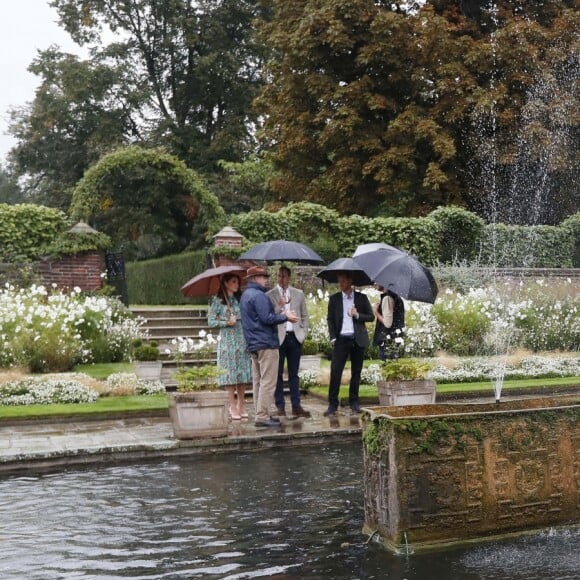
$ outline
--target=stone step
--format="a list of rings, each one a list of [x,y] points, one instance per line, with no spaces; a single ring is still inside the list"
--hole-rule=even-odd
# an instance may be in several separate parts
[[[168,327],[197,326],[200,328],[206,328],[207,324],[207,318],[175,317],[174,318],[168,317],[159,317],[157,318],[152,318],[146,319],[146,324],[147,328]]]
[[[131,312],[136,316],[139,316],[148,320],[160,318],[180,318],[203,319],[207,318],[207,308],[197,308],[188,309],[183,308],[160,307],[156,308],[150,307],[152,308],[131,308]]]

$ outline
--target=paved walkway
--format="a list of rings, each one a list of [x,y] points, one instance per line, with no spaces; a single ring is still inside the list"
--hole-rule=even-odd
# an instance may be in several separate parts
[[[286,419],[280,429],[255,428],[252,416],[247,420],[231,422],[228,436],[224,438],[181,441],[174,439],[168,416],[162,413],[157,416],[102,420],[68,420],[64,422],[15,421],[8,424],[0,423],[0,472],[26,472],[84,464],[151,459],[170,456],[214,453],[238,450],[255,450],[273,447],[305,445],[317,445],[327,441],[360,439],[361,430],[359,416],[342,413],[331,419],[322,416],[327,405],[320,400],[308,398],[303,401],[305,407],[312,412],[312,418]]]

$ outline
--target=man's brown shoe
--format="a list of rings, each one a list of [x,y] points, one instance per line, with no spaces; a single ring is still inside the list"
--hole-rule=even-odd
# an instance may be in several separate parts
[[[292,412],[293,416],[298,417],[310,418],[311,417],[311,413],[310,412],[305,410],[301,407],[296,407],[292,409]]]
[[[283,408],[278,407],[277,409],[276,416],[281,417],[287,417],[285,409]]]

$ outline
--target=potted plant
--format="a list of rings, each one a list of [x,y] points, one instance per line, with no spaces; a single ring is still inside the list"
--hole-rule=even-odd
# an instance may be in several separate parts
[[[145,342],[140,339],[133,341],[133,358],[135,362],[135,373],[139,379],[146,380],[160,380],[161,375],[162,363],[159,359],[160,355],[158,344],[156,341]]]
[[[175,377],[177,384],[177,391],[169,394],[169,411],[175,437],[179,439],[191,439],[199,437],[218,437],[227,435],[228,427],[228,393],[218,387],[218,378],[223,371],[214,364],[204,364],[185,368],[185,367],[178,368]]]
[[[431,369],[430,363],[412,358],[401,358],[385,361],[381,368],[381,380],[377,383],[380,405],[387,406],[430,404],[435,403],[436,385],[434,380],[428,378],[428,374]]]
[[[311,369],[320,370],[321,364],[321,358],[319,346],[317,342],[311,339],[305,339],[302,345],[302,353],[300,361],[299,371],[303,371]]]

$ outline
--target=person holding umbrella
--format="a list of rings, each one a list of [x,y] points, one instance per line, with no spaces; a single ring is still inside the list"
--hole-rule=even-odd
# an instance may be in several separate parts
[[[247,272],[248,285],[242,296],[240,304],[242,320],[242,326],[248,349],[251,354],[254,404],[255,408],[255,427],[281,427],[280,419],[270,417],[270,410],[274,405],[274,396],[277,379],[279,360],[279,350],[278,325],[287,322],[296,323],[299,319],[295,312],[290,310],[282,314],[276,314],[270,298],[266,295],[269,278],[267,270],[260,266],[251,266]]]
[[[241,279],[237,273],[231,272],[222,275],[219,279],[219,288],[211,303],[208,314],[208,327],[213,328],[219,328],[219,339],[217,351],[217,366],[226,371],[218,377],[218,383],[229,392],[229,410],[231,419],[238,420],[248,417],[245,407],[245,390],[252,380],[250,355],[246,345],[242,328],[239,303]]]
[[[379,353],[380,359],[384,361],[387,358],[394,359],[399,357],[398,353],[403,343],[405,320],[405,311],[403,299],[391,290],[387,290],[382,286],[378,285],[378,288],[381,293],[378,303],[373,306],[377,320],[373,337],[373,344],[379,347]]]
[[[351,361],[351,376],[349,388],[349,404],[353,413],[360,413],[359,394],[360,380],[365,350],[369,343],[369,338],[365,324],[374,320],[373,310],[367,296],[353,289],[353,274],[349,271],[337,272],[337,280],[341,291],[330,296],[327,317],[328,328],[332,346],[331,366],[329,390],[329,405],[323,416],[336,416],[339,404],[339,394],[341,378],[346,362],[349,357]]]

